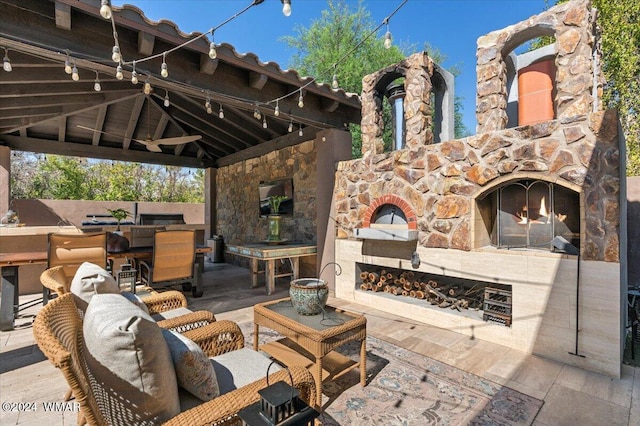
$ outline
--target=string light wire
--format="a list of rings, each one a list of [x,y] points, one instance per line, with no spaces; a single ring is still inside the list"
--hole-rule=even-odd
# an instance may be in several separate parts
[[[302,99],[303,90],[313,84],[317,84],[318,78],[333,75],[337,78],[336,72],[338,65],[342,63],[383,27],[388,24],[390,20],[409,0],[403,0],[400,4],[375,28],[349,50],[326,70],[322,72],[317,76],[309,79],[301,86],[284,95],[265,102],[261,102],[222,94],[215,94],[222,108],[222,100],[233,101],[243,109],[250,111],[252,108],[259,121],[262,117],[259,107],[275,107],[273,115],[289,122],[289,131],[293,131],[293,120],[298,121],[300,125],[298,132],[302,132],[301,121],[305,121],[305,125],[322,129],[326,127],[325,123],[306,118],[302,118],[290,113],[283,113],[278,105],[279,101],[284,100],[299,93],[299,104]],[[136,64],[163,57],[163,63],[167,55],[206,37],[225,25],[237,18],[255,6],[261,4],[265,0],[253,0],[250,4],[210,30],[168,50],[154,55],[125,62],[119,43],[115,20],[115,12],[111,15],[110,19],[112,26],[114,41],[114,50],[118,50],[120,55],[116,74],[119,78],[124,65],[132,66],[131,79],[133,84],[138,84],[138,74],[136,70]],[[192,93],[196,89],[204,96],[205,90],[180,82],[172,81],[172,87],[180,87],[185,94]],[[66,59],[75,67],[75,60],[71,62],[70,52],[66,50]],[[209,102],[212,102],[208,91],[206,91]],[[49,46],[47,50],[54,50]]]

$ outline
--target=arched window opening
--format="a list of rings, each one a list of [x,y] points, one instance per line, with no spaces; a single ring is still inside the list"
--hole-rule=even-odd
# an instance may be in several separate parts
[[[431,104],[433,107],[433,144],[455,139],[455,103],[454,86],[455,76],[451,73],[440,66],[434,63],[434,72],[432,78],[432,91]]]
[[[404,148],[406,139],[406,122],[404,114],[404,101],[406,93],[404,86],[404,79],[398,79],[388,86],[385,95],[388,102],[389,111],[389,115],[385,114],[385,129],[390,128],[392,132],[385,131],[385,135],[391,135],[391,142],[388,144],[385,139],[385,147],[389,145],[391,150],[399,150]]]
[[[556,90],[555,40],[551,35],[543,38],[549,44],[537,49],[518,54],[517,51],[519,47],[526,46],[528,42],[523,43],[508,53],[505,57],[507,88],[507,127],[509,128],[537,123],[554,119],[556,115],[556,104],[555,100]]]

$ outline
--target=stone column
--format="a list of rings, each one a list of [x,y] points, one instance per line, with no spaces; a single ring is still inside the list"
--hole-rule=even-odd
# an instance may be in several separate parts
[[[426,53],[422,52],[410,56],[404,62],[406,69],[405,81],[406,95],[404,102],[406,125],[406,148],[413,149],[433,143],[432,122],[432,117],[431,92],[432,88],[431,77],[433,74],[433,63]]]

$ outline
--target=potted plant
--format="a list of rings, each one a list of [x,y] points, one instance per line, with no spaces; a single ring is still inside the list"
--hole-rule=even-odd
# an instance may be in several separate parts
[[[281,195],[269,196],[268,199],[271,213],[268,218],[268,237],[267,241],[271,243],[277,243],[282,241],[280,237],[280,217],[279,212],[280,204],[288,197]]]
[[[117,227],[116,232],[120,232],[121,231],[120,227],[121,221],[125,219],[130,216],[131,216],[131,213],[121,208],[117,208],[119,209],[107,209],[107,210],[117,221]]]
[[[272,215],[276,215],[279,214],[279,210],[281,202],[287,199],[287,197],[282,195],[277,195],[275,196],[269,196],[268,199],[270,207],[271,213]]]

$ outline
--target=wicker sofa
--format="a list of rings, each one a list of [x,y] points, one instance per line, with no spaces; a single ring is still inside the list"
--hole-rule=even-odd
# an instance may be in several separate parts
[[[180,332],[196,328],[216,321],[215,316],[212,312],[203,310],[197,311],[192,311],[187,308],[187,300],[183,293],[174,290],[159,293],[151,289],[143,289],[140,294],[140,299],[146,306],[149,313],[158,323],[160,327],[174,330]],[[58,296],[66,294],[70,292],[70,284],[73,278],[67,276],[62,266],[57,266],[45,270],[40,276],[40,280],[43,286]]]
[[[63,294],[46,305],[38,314],[32,327],[37,344],[50,361],[61,370],[80,406],[78,423],[95,425],[110,424],[153,424],[162,423],[170,425],[229,425],[242,424],[237,415],[238,411],[260,400],[258,391],[267,386],[266,371],[259,363],[270,362],[267,358],[256,352],[244,347],[244,337],[237,324],[230,321],[219,321],[182,333],[200,347],[213,363],[224,358],[234,360],[235,367],[226,365],[223,370],[232,376],[230,381],[239,385],[226,391],[220,386],[221,395],[206,402],[194,401],[193,397],[183,402],[183,392],[180,393],[179,411],[168,417],[157,416],[150,419],[139,412],[142,404],[136,403],[136,396],[123,391],[120,371],[112,371],[108,368],[96,367],[96,358],[100,356],[91,348],[91,336],[102,331],[95,328],[87,329],[88,324],[95,324],[96,318],[91,319],[93,305],[103,303],[102,299],[112,301],[120,296],[111,294],[98,296],[92,300],[84,318],[80,315],[73,294]],[[293,378],[293,384],[305,401],[313,403],[316,399],[314,378],[304,367],[291,367],[289,371]],[[159,367],[158,354],[164,350],[157,341],[153,347],[153,363],[148,365],[161,369],[156,379],[168,379],[173,368]],[[282,380],[289,382],[289,373],[283,369],[270,375],[269,384]],[[244,384],[235,374],[246,375],[248,371],[261,377]],[[148,327],[157,327],[156,323],[144,321],[146,330],[137,337],[148,339]],[[146,400],[157,400],[157,396],[145,395]],[[110,339],[103,339],[97,342],[106,346]],[[148,381],[150,372],[146,370],[144,379]],[[218,376],[220,383],[225,378]],[[105,378],[105,374],[113,376]]]

